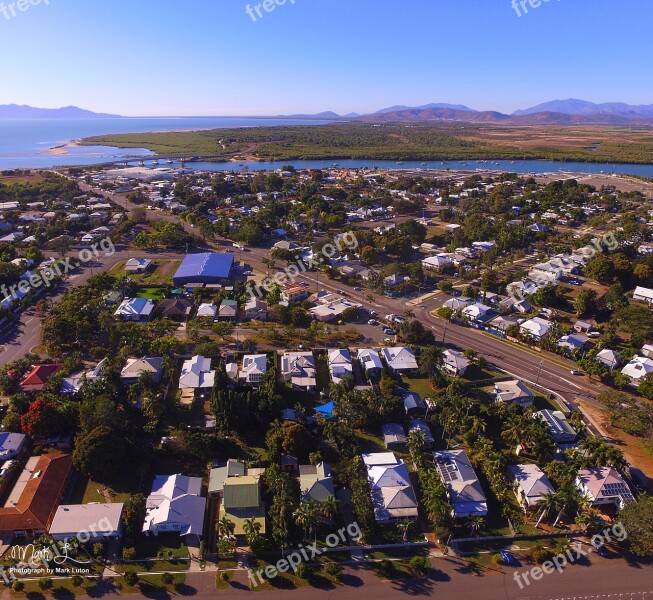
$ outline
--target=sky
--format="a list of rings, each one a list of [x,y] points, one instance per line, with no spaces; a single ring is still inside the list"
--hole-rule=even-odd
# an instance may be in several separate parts
[[[554,99],[579,98],[596,102],[621,101],[633,104],[653,104],[653,81],[651,77],[653,2],[645,0],[523,0],[528,12],[510,0],[293,0],[268,11],[254,8],[264,1],[226,0],[4,0],[0,5],[1,104],[15,103],[47,108],[74,105],[91,110],[131,116],[173,116],[272,115],[328,111],[368,113],[397,104],[415,106],[433,102],[464,104],[479,110],[510,112]]]

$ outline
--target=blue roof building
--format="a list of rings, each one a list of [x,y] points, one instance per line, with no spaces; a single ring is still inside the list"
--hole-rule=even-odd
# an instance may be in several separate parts
[[[228,280],[231,276],[234,262],[234,256],[230,253],[201,253],[199,254],[188,254],[173,277],[174,286],[181,286],[192,283],[215,284]]]

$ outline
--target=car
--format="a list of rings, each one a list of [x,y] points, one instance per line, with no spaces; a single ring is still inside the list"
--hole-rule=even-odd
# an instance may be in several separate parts
[[[516,565],[517,563],[516,559],[508,552],[502,549],[499,553],[502,561],[505,565]]]
[[[377,325],[378,323],[375,319],[372,319],[368,320],[368,325]]]
[[[581,375],[583,374],[582,371],[574,369],[573,368],[570,372],[571,375]]]
[[[354,287],[354,291],[360,292],[361,290],[362,292],[362,288],[360,287]]]
[[[390,328],[384,328],[383,331],[385,334],[390,335],[396,335],[397,333],[394,329]]]
[[[243,272],[243,275],[247,276],[251,276],[253,274],[252,271],[248,270]]]
[[[597,331],[592,331],[587,333],[587,336],[591,338],[596,338],[600,337],[601,333]]]
[[[384,341],[384,343],[392,343],[395,341],[391,338],[385,338]]]
[[[607,549],[604,544],[602,544],[598,546],[597,545],[596,550],[600,557],[607,558],[611,555]]]

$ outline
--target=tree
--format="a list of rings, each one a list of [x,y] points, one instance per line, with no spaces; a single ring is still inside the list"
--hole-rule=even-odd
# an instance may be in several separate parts
[[[436,372],[439,372],[444,362],[444,350],[441,346],[431,345],[424,348],[420,356],[419,369],[420,374],[433,377]]]
[[[597,304],[597,295],[596,291],[589,289],[591,290],[581,290],[576,299],[574,305],[575,311],[577,315],[591,314],[596,310]]]
[[[260,531],[262,526],[260,522],[256,521],[253,517],[245,520],[243,524],[243,528],[248,544],[251,546],[256,543],[256,542],[260,536]]]
[[[29,409],[21,418],[21,426],[24,432],[31,436],[34,439],[41,439],[56,436],[60,431],[62,420],[56,406],[52,403],[44,399],[38,399],[30,405]]]
[[[485,518],[480,515],[473,515],[468,518],[467,525],[471,533],[477,536],[480,529],[482,529],[485,523]]]
[[[162,582],[166,585],[170,585],[173,583],[174,579],[172,574],[168,572],[164,572],[161,576],[161,578]]]
[[[135,548],[133,547],[127,547],[122,549],[122,557],[124,561],[131,561],[135,560],[137,554]]]
[[[75,442],[75,448],[73,454],[73,461],[76,468],[93,478],[102,479],[122,470],[125,464],[124,462],[128,455],[129,442],[124,437],[109,427],[102,426],[96,428],[85,434],[78,435]]]
[[[235,523],[226,517],[226,516],[221,518],[218,522],[217,527],[217,532],[220,537],[224,538],[228,538],[234,534],[235,528]]]
[[[143,520],[144,520],[146,510],[145,503],[145,498],[141,493],[132,495],[124,502],[123,513],[123,521],[125,525],[125,533],[128,539],[133,539],[141,532]]]
[[[642,557],[647,557],[653,555],[653,497],[643,494],[638,499],[637,503],[627,504],[621,511],[619,515],[619,519],[625,532],[627,532],[627,543],[631,552],[637,556]]]
[[[139,578],[137,573],[133,571],[127,571],[124,575],[125,582],[131,587],[135,586],[138,582]]]

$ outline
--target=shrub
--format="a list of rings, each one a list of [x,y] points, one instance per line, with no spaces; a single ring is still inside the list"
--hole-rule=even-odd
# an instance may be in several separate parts
[[[332,561],[327,561],[324,566],[324,572],[328,575],[333,577],[338,580],[342,577],[343,569],[341,565],[337,563]]]
[[[123,560],[127,561],[131,561],[135,559],[136,557],[136,552],[135,548],[132,547],[128,547],[123,549],[122,554]]]
[[[531,548],[529,555],[532,561],[537,564],[541,564],[544,562],[553,558],[554,554],[552,550],[541,545],[536,545]]]
[[[25,586],[25,584],[21,581],[14,581],[12,585],[12,590],[19,593],[23,591]]]
[[[295,567],[294,572],[297,577],[304,579],[306,578],[307,570],[307,566],[303,563],[301,563]]]
[[[77,575],[73,575],[71,579],[72,584],[74,587],[78,587],[82,585],[83,579],[81,576]]]
[[[408,563],[410,567],[416,575],[423,575],[427,571],[430,566],[430,564],[427,558],[423,556],[413,556]]]
[[[129,571],[125,573],[124,578],[126,582],[129,586],[135,586],[138,581],[138,574],[132,571]]]
[[[223,582],[227,582],[230,580],[230,576],[229,572],[225,571],[222,571],[220,574],[220,578]]]
[[[38,587],[42,590],[48,590],[52,588],[53,584],[53,580],[50,578],[42,578],[38,580]]]
[[[168,572],[164,572],[161,577],[162,581],[165,585],[169,585],[173,583],[173,576],[172,574]]]

